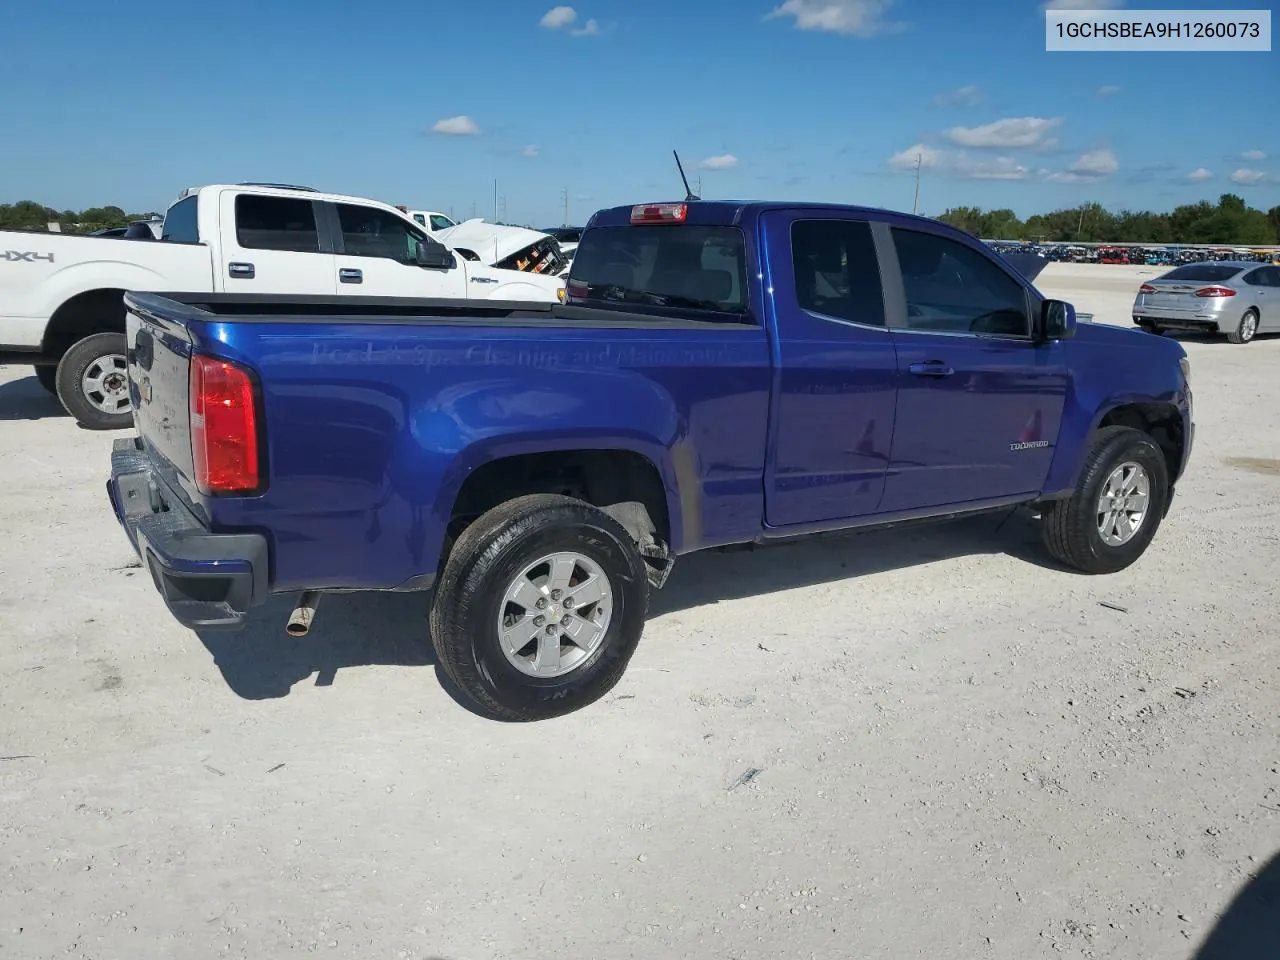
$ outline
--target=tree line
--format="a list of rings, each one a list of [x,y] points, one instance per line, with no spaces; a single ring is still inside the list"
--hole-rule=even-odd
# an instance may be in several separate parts
[[[1235,245],[1270,245],[1280,243],[1280,205],[1265,212],[1249,207],[1240,196],[1224,193],[1215,205],[1205,201],[1179,206],[1169,212],[1131,211],[1111,212],[1098,203],[1087,203],[1077,207],[1034,215],[1023,221],[1010,209],[985,210],[975,207],[948,208],[938,219],[985,239],[1096,243],[1145,243]]]
[[[1280,243],[1280,205],[1265,212],[1249,207],[1239,195],[1223,194],[1215,205],[1205,201],[1180,206],[1169,212],[1123,211],[1114,214],[1097,202],[1032,216],[1023,221],[1010,209],[987,210],[967,206],[948,208],[937,218],[985,239],[1024,240],[1059,242],[1209,244],[1232,245],[1267,245]],[[0,229],[45,229],[48,223],[59,222],[62,232],[89,233],[99,229],[124,226],[133,221],[158,216],[155,212],[130,213],[117,206],[94,207],[79,211],[52,209],[29,199],[11,204],[0,204]]]
[[[153,212],[130,213],[117,206],[94,207],[79,211],[67,210],[59,211],[34,201],[26,200],[11,204],[0,204],[0,229],[30,229],[45,230],[49,223],[57,222],[64,233],[89,233],[99,229],[125,226],[136,220],[146,219],[159,215]]]

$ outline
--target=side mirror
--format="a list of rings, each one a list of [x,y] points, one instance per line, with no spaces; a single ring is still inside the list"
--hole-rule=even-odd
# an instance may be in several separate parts
[[[417,265],[424,268],[439,269],[452,269],[456,264],[452,251],[445,245],[428,238],[418,242],[415,253],[415,258]]]
[[[1076,313],[1073,305],[1064,301],[1050,299],[1043,301],[1038,325],[1037,340],[1048,341],[1069,339],[1075,335],[1077,320]]]

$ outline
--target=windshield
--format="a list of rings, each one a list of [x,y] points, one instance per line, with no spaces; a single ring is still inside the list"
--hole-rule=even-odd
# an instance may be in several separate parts
[[[588,299],[694,308],[739,314],[746,312],[745,239],[739,227],[659,224],[651,225],[594,228],[586,230],[575,254],[569,276],[570,295]]]

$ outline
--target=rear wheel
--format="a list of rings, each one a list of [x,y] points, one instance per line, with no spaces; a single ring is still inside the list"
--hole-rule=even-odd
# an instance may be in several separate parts
[[[594,702],[617,685],[639,641],[647,612],[648,583],[645,565],[630,535],[611,517],[583,501],[556,495],[524,496],[492,508],[462,532],[451,551],[438,584],[430,616],[432,638],[443,670],[488,716],[507,721],[531,721],[563,715]]]
[[[1100,431],[1087,455],[1072,497],[1048,504],[1042,516],[1045,547],[1055,559],[1072,568],[1088,574],[1114,573],[1134,563],[1145,551],[1155,535],[1168,503],[1169,489],[1167,465],[1162,451],[1146,433],[1128,427],[1108,427]]]
[[[56,396],[57,392],[56,380],[57,366],[44,365],[34,367],[36,378],[42,387],[50,393]]]
[[[1244,344],[1252,341],[1256,335],[1258,327],[1259,316],[1256,310],[1250,309],[1245,312],[1235,330],[1227,333],[1228,342],[1235,344]]]
[[[56,369],[56,394],[69,413],[85,428],[99,430],[127,428],[134,420],[129,396],[125,336],[119,333],[98,333],[80,340],[64,354]]]

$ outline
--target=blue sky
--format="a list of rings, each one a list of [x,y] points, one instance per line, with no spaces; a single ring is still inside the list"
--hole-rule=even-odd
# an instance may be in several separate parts
[[[65,0],[13,5],[0,38],[0,80],[8,93],[0,107],[0,201],[34,199],[60,209],[114,203],[133,209],[164,209],[186,185],[250,179],[292,182],[409,205],[493,217],[495,177],[506,219],[543,225],[561,222],[566,189],[573,223],[602,206],[679,196],[673,146],[707,197],[825,200],[911,209],[915,156],[924,156],[920,209],[933,215],[953,205],[1008,206],[1023,215],[1094,199],[1110,207],[1164,209],[1231,190],[1264,209],[1280,203],[1280,127],[1272,119],[1280,82],[1278,53],[1046,53],[1040,0],[576,0],[571,9],[525,0],[383,0],[365,5],[331,0],[188,3],[122,0],[114,4]],[[1196,9],[1214,5],[1161,0],[1161,8]]]

